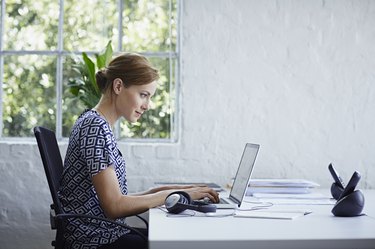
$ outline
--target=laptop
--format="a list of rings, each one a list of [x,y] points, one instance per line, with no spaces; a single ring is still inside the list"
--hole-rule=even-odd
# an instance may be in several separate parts
[[[239,207],[241,205],[245,195],[255,163],[256,158],[259,150],[260,145],[256,144],[246,143],[239,165],[237,171],[233,184],[230,191],[229,197],[221,197],[220,203],[215,203],[217,209],[233,209]]]

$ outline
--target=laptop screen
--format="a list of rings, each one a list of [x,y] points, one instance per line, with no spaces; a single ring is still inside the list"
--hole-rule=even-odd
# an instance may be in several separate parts
[[[230,194],[229,198],[240,206],[241,203],[245,195],[248,185],[253,169],[258,152],[260,146],[257,144],[253,144],[247,143],[245,146],[240,162],[235,178],[233,184]]]

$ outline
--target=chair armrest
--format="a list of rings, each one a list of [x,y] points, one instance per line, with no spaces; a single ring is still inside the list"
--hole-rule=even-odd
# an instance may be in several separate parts
[[[60,219],[65,220],[73,218],[83,218],[94,219],[108,222],[122,227],[130,230],[134,232],[140,236],[144,241],[148,241],[148,239],[145,235],[135,228],[129,226],[125,224],[117,222],[113,220],[107,218],[99,217],[91,215],[81,214],[71,214],[63,213],[65,214],[61,214],[55,215],[55,219]],[[143,221],[144,219],[140,217]],[[52,224],[51,222],[51,226],[52,228]]]
[[[146,227],[148,231],[148,224],[147,220],[142,217],[139,215],[133,215],[135,216],[141,220],[143,221],[146,226]]]
[[[56,218],[56,214],[54,206],[54,204],[51,204],[50,207],[50,221],[51,229],[55,230],[57,227],[55,220]],[[142,217],[139,215],[134,215],[138,218],[143,221],[146,226],[147,231],[148,229],[148,224],[147,220]],[[134,229],[136,229],[129,226],[129,230]],[[110,220],[108,221],[112,223],[115,221],[107,219]],[[99,217],[92,216],[92,218],[97,218]],[[114,222],[117,223],[119,222]],[[73,216],[72,218],[74,218]]]
[[[54,209],[52,207],[50,210],[50,225],[52,230],[56,230],[57,229],[57,225],[55,220],[56,218],[56,213]]]

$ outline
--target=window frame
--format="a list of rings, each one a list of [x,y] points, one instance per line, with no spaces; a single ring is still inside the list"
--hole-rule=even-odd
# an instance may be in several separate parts
[[[6,0],[2,0],[0,8],[1,12],[0,21],[0,100],[0,142],[29,142],[35,140],[31,137],[3,137],[3,86],[4,64],[4,56],[9,55],[52,55],[57,57],[56,62],[56,83],[55,87],[56,95],[56,120],[55,129],[57,140],[67,142],[68,138],[62,136],[63,108],[62,109],[63,87],[63,57],[74,54],[80,56],[82,52],[86,52],[90,57],[100,51],[67,51],[63,49],[64,4],[64,0],[59,0],[59,10],[58,31],[57,50],[4,50],[4,44],[3,40],[4,34],[5,12]],[[161,58],[169,60],[169,78],[174,80],[174,84],[169,80],[170,94],[174,94],[174,110],[170,120],[170,138],[135,138],[118,139],[118,142],[141,143],[177,143],[180,136],[179,127],[180,113],[179,109],[180,97],[179,90],[181,77],[180,73],[181,57],[180,53],[181,39],[181,18],[182,0],[176,0],[176,48],[173,52],[171,44],[168,52],[137,52],[147,57]],[[124,17],[123,15],[125,6],[123,0],[117,0],[119,18],[117,23],[119,32],[117,39],[118,46],[114,48],[114,54],[122,50],[122,45]],[[120,128],[120,122],[116,122],[115,135],[119,138]],[[172,31],[171,18],[171,14],[169,14],[169,32],[170,36]],[[172,0],[169,0],[169,13],[172,11]],[[177,64],[173,67],[173,63]]]

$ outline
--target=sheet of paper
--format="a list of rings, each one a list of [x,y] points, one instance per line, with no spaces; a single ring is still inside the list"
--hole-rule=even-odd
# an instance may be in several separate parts
[[[263,202],[267,202],[275,204],[288,205],[334,205],[337,201],[327,195],[316,192],[318,193],[302,194],[267,194],[259,193],[252,196],[246,196],[243,202],[255,202],[255,200],[261,203]]]
[[[312,212],[308,211],[294,211],[282,210],[278,211],[266,210],[257,210],[255,211],[236,211],[234,217],[248,218],[252,218],[273,219],[287,219],[289,220],[304,216]]]
[[[274,204],[285,205],[334,205],[336,202],[336,200],[332,199],[295,199],[287,198],[283,199],[267,198],[259,198],[258,200],[262,202],[269,202]]]
[[[253,197],[261,199],[265,198],[266,199],[308,199],[312,200],[313,199],[318,200],[322,200],[331,199],[331,196],[322,194],[323,193],[318,193],[298,194],[275,194],[259,193],[255,193],[254,192]]]

